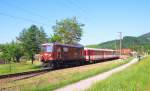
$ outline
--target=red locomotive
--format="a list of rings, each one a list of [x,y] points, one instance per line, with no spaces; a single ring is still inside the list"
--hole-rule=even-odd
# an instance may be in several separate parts
[[[84,47],[81,45],[70,45],[55,43],[47,43],[42,45],[42,50],[40,59],[45,67],[46,66],[53,68],[53,67],[57,67],[62,64],[73,63],[79,63],[84,60],[84,52],[83,54]]]
[[[69,64],[73,63],[75,64],[88,63],[86,62],[92,63],[96,61],[101,61],[105,59],[110,59],[119,58],[118,54],[117,56],[116,53],[117,51],[109,49],[100,49],[88,48],[84,48],[84,46],[80,45],[71,45],[55,43],[45,43],[47,44],[42,44],[42,51],[40,55],[40,60],[42,61],[43,65],[43,66],[52,68],[59,67],[61,65],[65,64]]]

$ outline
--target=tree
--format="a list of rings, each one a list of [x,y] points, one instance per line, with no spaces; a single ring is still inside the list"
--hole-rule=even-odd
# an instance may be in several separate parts
[[[2,58],[7,62],[15,61],[16,62],[20,62],[20,58],[23,56],[23,52],[22,47],[20,44],[13,42],[12,42],[8,44],[4,44],[0,47],[1,51],[1,58]]]
[[[77,44],[81,39],[83,33],[82,28],[84,25],[77,22],[76,18],[70,19],[67,18],[67,19],[62,20],[58,22],[55,23],[57,24],[53,26],[54,34],[51,38],[52,40],[60,43],[67,44]]]
[[[2,52],[3,46],[4,45],[0,44],[0,52]]]
[[[11,48],[9,44],[4,44],[6,45],[2,45],[1,48],[1,57],[4,61],[5,59],[5,62],[10,62],[12,57],[11,52]]]
[[[33,25],[27,29],[24,29],[20,34],[19,38],[18,39],[22,45],[24,50],[24,51],[28,57],[28,58],[32,60],[32,64],[33,63],[34,57],[34,55],[40,52],[40,48],[41,44],[47,42],[47,37],[46,39],[47,36],[42,27],[40,28],[39,28],[35,25]]]
[[[54,42],[60,42],[61,41],[61,37],[59,35],[55,34],[51,35],[50,36],[49,42],[53,43]]]
[[[12,54],[12,56],[15,62],[20,62],[20,58],[24,55],[23,48],[21,45],[22,44],[17,43],[13,43],[11,44],[12,48],[12,52],[11,50]]]

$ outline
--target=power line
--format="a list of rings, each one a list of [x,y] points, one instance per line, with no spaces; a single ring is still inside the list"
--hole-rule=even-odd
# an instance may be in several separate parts
[[[10,3],[5,1],[3,1],[4,4],[10,7],[13,7],[23,12],[25,12],[32,15],[37,16],[41,18],[43,18],[47,20],[50,19],[46,17],[32,12],[15,4]],[[19,19],[31,22],[37,23],[37,21],[31,19],[23,18],[25,17],[20,17],[9,14],[4,13],[0,13],[0,14],[4,16],[8,16],[12,18]],[[85,12],[82,8],[81,10],[81,7],[80,7],[72,1],[66,5],[64,6],[69,6],[66,8],[70,7],[68,8],[72,10],[70,11],[74,11],[72,12],[76,11],[77,7],[76,9],[74,8],[73,10],[72,7],[70,5],[70,4],[74,4],[76,8],[77,6],[78,7],[78,11],[79,11],[81,12],[79,13],[85,14]],[[80,12],[76,12],[78,13]],[[85,18],[84,16],[83,18]],[[68,0],[68,1],[69,1],[70,0]],[[63,2],[64,1],[62,1],[62,2]],[[87,14],[86,13],[86,15],[87,15]],[[39,23],[39,22],[38,21],[38,23]],[[40,22],[40,24],[41,24],[41,23]],[[44,23],[44,25],[45,25],[45,24]],[[61,1],[61,0],[60,0],[60,1]]]
[[[69,3],[73,4],[82,12],[86,14],[87,14],[87,12],[84,8],[79,6],[78,3],[74,2],[74,0],[68,0]],[[76,1],[77,1],[78,0],[76,0]]]
[[[69,8],[72,12],[73,10],[73,12],[77,10],[73,8],[69,5],[71,4],[64,3],[64,1],[60,0],[61,4],[62,4],[68,9]],[[79,12],[78,11],[78,13],[79,13]]]
[[[45,24],[34,20],[22,17],[16,16],[13,15],[0,12],[0,15],[10,17],[10,18],[22,20],[30,22],[35,23],[41,24],[45,26],[49,26]]]
[[[35,13],[24,8],[18,5],[10,3],[10,2],[3,1],[2,3],[3,3],[8,6],[11,7],[13,7],[21,11],[32,15],[37,16],[46,20],[50,19],[49,18],[39,14]]]
[[[78,7],[78,5],[73,2],[69,0],[65,3],[69,3],[67,4],[70,5],[72,8],[72,5],[76,7],[73,7],[74,9],[83,14],[85,14],[85,12],[81,9],[83,8]]]
[[[63,0],[64,1],[60,0],[62,4],[68,8],[73,12],[75,12],[79,14],[80,13],[81,14],[85,14],[84,12],[77,8],[74,8],[77,6],[75,5],[74,4],[75,7],[72,7],[71,3],[72,4],[74,3],[68,2],[69,0],[67,2],[63,2],[65,1]],[[86,15],[83,17],[84,19]]]

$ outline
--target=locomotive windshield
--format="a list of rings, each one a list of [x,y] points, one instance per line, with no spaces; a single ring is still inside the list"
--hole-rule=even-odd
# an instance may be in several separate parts
[[[52,52],[53,48],[53,46],[51,45],[46,45],[42,46],[42,51],[45,52]]]

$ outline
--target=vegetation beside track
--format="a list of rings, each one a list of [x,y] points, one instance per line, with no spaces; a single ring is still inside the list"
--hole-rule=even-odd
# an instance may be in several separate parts
[[[99,82],[94,85],[89,89],[86,91],[149,91],[150,89],[150,59],[149,61],[150,57],[150,56],[149,56],[145,58],[138,63],[133,65],[133,66],[130,67],[121,72],[120,72],[117,74],[112,75],[111,77],[103,81]]]
[[[94,64],[83,66],[72,68],[65,69],[53,71],[39,76],[37,76],[33,78],[26,79],[14,82],[15,83],[9,83],[3,84],[2,88],[3,87],[11,87],[11,90],[14,90],[19,89],[25,91],[50,91],[64,86],[87,78],[95,75],[106,71],[116,67],[123,64],[127,63],[127,62],[132,59],[130,58],[126,60],[119,60],[106,62]]]
[[[41,69],[41,68],[40,64],[35,63],[33,64],[26,62],[21,62],[19,63],[5,64],[1,64],[0,67],[0,75],[8,74],[15,73],[23,72],[36,70]]]

